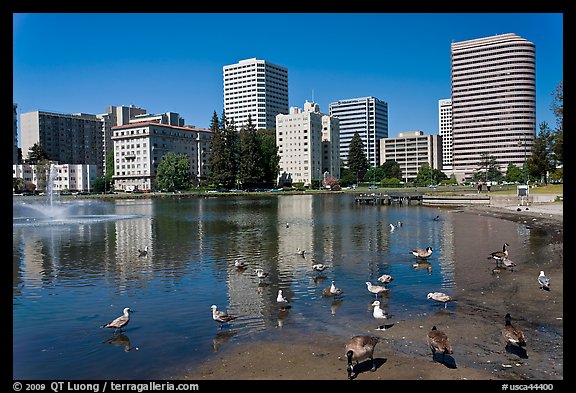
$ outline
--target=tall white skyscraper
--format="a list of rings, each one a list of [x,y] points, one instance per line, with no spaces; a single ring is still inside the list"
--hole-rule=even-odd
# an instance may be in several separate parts
[[[253,124],[257,129],[276,128],[276,114],[288,114],[288,69],[260,59],[252,58],[250,59],[242,60],[235,64],[223,66],[223,73],[224,113],[228,120],[233,119],[238,130],[247,123],[249,113]]]
[[[508,33],[451,44],[452,118],[453,140],[453,171],[459,181],[479,170],[482,155],[488,155],[496,159],[502,173],[506,172],[509,162],[522,168],[525,158],[525,149],[530,152],[536,130],[535,65],[536,61],[535,44],[515,34]]]
[[[336,117],[340,120],[340,157],[346,167],[348,166],[348,155],[350,142],[357,131],[363,142],[367,159],[368,159],[370,166],[381,166],[379,143],[380,139],[388,137],[388,107],[387,103],[371,96],[367,97],[341,100],[329,104],[329,115]]]
[[[442,138],[442,170],[452,170],[452,99],[442,99],[438,101],[438,116],[439,134]]]

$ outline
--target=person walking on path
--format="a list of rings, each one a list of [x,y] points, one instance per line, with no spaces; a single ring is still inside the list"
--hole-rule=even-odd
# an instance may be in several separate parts
[[[486,183],[487,191],[490,192],[491,192],[491,188],[492,184],[491,181],[487,181]]]
[[[482,190],[482,181],[480,180],[478,180],[477,185],[477,189],[478,191],[476,192],[480,193]]]

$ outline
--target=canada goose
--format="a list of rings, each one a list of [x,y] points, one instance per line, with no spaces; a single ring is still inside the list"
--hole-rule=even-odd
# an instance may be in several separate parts
[[[368,291],[374,294],[375,294],[376,298],[379,295],[381,295],[388,291],[389,289],[382,286],[372,285],[372,283],[368,281],[366,283]]]
[[[381,302],[376,300],[370,305],[373,306],[373,316],[374,318],[379,320],[384,319],[388,319],[388,314],[385,310],[380,307]]]
[[[446,308],[448,302],[452,300],[452,298],[448,295],[444,293],[440,292],[432,292],[427,294],[427,299],[431,299],[436,301],[439,302],[444,303],[444,308]]]
[[[545,277],[544,271],[540,271],[540,273],[538,277],[538,283],[540,284],[540,288],[546,290],[550,291],[550,280],[546,275]]]
[[[245,269],[247,268],[247,264],[245,262],[238,260],[240,259],[235,259],[234,264],[234,266],[238,269]]]
[[[526,346],[526,343],[524,335],[522,331],[511,324],[511,317],[508,312],[505,317],[505,325],[501,332],[506,342],[506,345],[514,345],[520,347]]]
[[[370,358],[372,364],[371,372],[376,370],[376,365],[374,362],[374,348],[379,341],[378,337],[363,335],[352,337],[347,343],[345,347],[346,351],[348,379],[352,379],[354,372],[353,360],[358,365],[360,361]]]
[[[507,259],[509,254],[507,248],[509,245],[508,243],[504,243],[501,251],[496,251],[491,253],[488,259],[495,259],[497,264],[505,259]]]
[[[129,314],[133,312],[130,308],[127,307],[123,309],[123,314],[112,321],[106,324],[101,326],[103,328],[110,328],[114,329],[114,334],[118,331],[122,331],[122,328],[126,326],[129,322],[130,320],[130,316]]]
[[[229,315],[225,311],[221,311],[217,310],[217,306],[216,305],[212,305],[211,307],[213,320],[220,323],[221,328],[223,324],[233,320],[237,318],[237,316]]]
[[[380,282],[385,283],[390,283],[393,279],[393,277],[391,275],[385,274],[381,276],[376,279]]]
[[[442,352],[442,359],[444,360],[445,354],[452,354],[453,352],[451,344],[447,335],[442,331],[438,330],[434,325],[427,335],[427,342],[432,352],[433,359],[436,352]]]
[[[418,258],[422,258],[423,259],[427,258],[432,254],[433,250],[430,246],[425,249],[417,249],[419,248],[413,249],[412,248],[411,253]]]
[[[283,296],[283,292],[280,288],[278,291],[277,300],[277,302],[283,304],[288,303],[288,302],[287,298]]]
[[[145,246],[143,250],[138,249],[138,255],[139,257],[143,257],[147,256],[148,252],[148,246]]]
[[[264,270],[260,268],[256,268],[258,269],[255,269],[256,274],[259,279],[263,279],[267,277],[269,274],[269,273],[264,271]]]
[[[321,272],[325,270],[328,266],[324,264],[321,263],[312,265],[313,270]]]
[[[426,269],[430,274],[432,271],[432,267],[431,263],[426,260],[422,261],[418,261],[411,266],[415,269]]]
[[[331,286],[324,289],[323,291],[323,295],[326,296],[338,296],[342,294],[343,292],[343,290],[335,286],[335,281],[331,281]]]

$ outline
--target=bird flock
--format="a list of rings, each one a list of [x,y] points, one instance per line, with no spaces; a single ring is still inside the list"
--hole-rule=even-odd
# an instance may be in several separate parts
[[[364,360],[371,360],[371,371],[376,371],[376,364],[374,360],[374,351],[381,338],[369,335],[357,335],[350,338],[345,344],[345,353],[348,379],[352,379],[358,376],[357,365]],[[365,282],[367,290],[375,299],[370,304],[372,316],[379,324],[374,330],[386,330],[395,324],[382,324],[391,318],[387,311],[382,307],[382,303],[379,298],[389,294],[390,288],[386,286],[390,284],[394,279],[390,274],[383,274],[375,279],[380,284],[374,284],[370,281]],[[451,342],[446,332],[440,330],[434,325],[427,333],[425,339],[432,355],[432,359],[441,363],[446,363],[445,357],[454,353]],[[526,347],[527,343],[524,333],[519,327],[513,324],[511,314],[507,313],[504,318],[504,325],[500,332],[507,347],[513,347],[522,348]],[[495,261],[497,269],[502,268],[511,270],[518,265],[509,259],[509,244],[504,242],[501,250],[494,251],[489,254],[487,258]],[[414,248],[409,251],[417,260],[412,267],[417,268],[425,267],[431,273],[432,266],[429,260],[435,250],[429,246],[425,248]],[[333,316],[341,304],[344,290],[336,285],[336,280],[332,279],[330,286],[323,288],[322,297],[330,297],[334,299],[330,309]],[[115,335],[126,327],[130,321],[131,308],[125,306],[122,315],[99,327],[113,329]],[[226,310],[221,310],[214,304],[210,306],[213,321],[218,323],[220,330],[225,325],[239,318],[237,314],[229,314]],[[278,289],[276,299],[280,312],[278,323],[279,327],[283,327],[283,322],[286,317],[290,301],[282,289]],[[454,301],[453,297],[443,292],[431,291],[426,295],[426,299],[442,304],[447,308],[448,303]],[[536,280],[541,290],[550,291],[550,278],[541,270]],[[253,269],[260,284],[271,275],[259,266]],[[243,260],[236,258],[233,265],[238,272],[243,273],[248,269],[249,265]],[[313,263],[310,268],[318,275],[331,267],[323,263]],[[138,257],[148,257],[148,246],[137,250]],[[391,233],[404,225],[401,221],[389,224]],[[305,259],[307,253],[299,246],[294,253]],[[432,221],[439,221],[441,216],[436,216]],[[290,228],[290,224],[286,222],[286,228]],[[439,361],[437,354],[442,354]]]

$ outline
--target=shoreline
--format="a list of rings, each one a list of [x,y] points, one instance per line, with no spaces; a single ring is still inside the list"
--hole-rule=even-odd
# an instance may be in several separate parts
[[[525,268],[516,270],[511,280],[503,279],[480,290],[463,291],[458,297],[456,312],[440,311],[410,319],[399,319],[395,327],[384,331],[371,330],[359,333],[381,337],[374,353],[377,370],[371,373],[369,361],[359,363],[357,380],[546,380],[563,381],[563,202],[534,204],[518,212],[516,206],[467,206],[457,210],[461,213],[485,215],[525,224],[529,228],[544,230],[547,237],[546,245]],[[204,362],[189,367],[172,379],[191,381],[220,380],[347,380],[346,364],[341,337],[334,337],[317,332],[310,332],[297,338],[260,340],[238,343],[231,342]],[[499,332],[503,325],[502,303],[513,314],[513,323],[520,325],[527,336],[527,345],[525,354],[505,348]],[[447,355],[445,363],[434,361],[425,340],[426,332],[434,325],[446,332],[452,340],[454,355]],[[534,277],[541,268],[551,277],[555,287],[548,292],[534,288]]]

